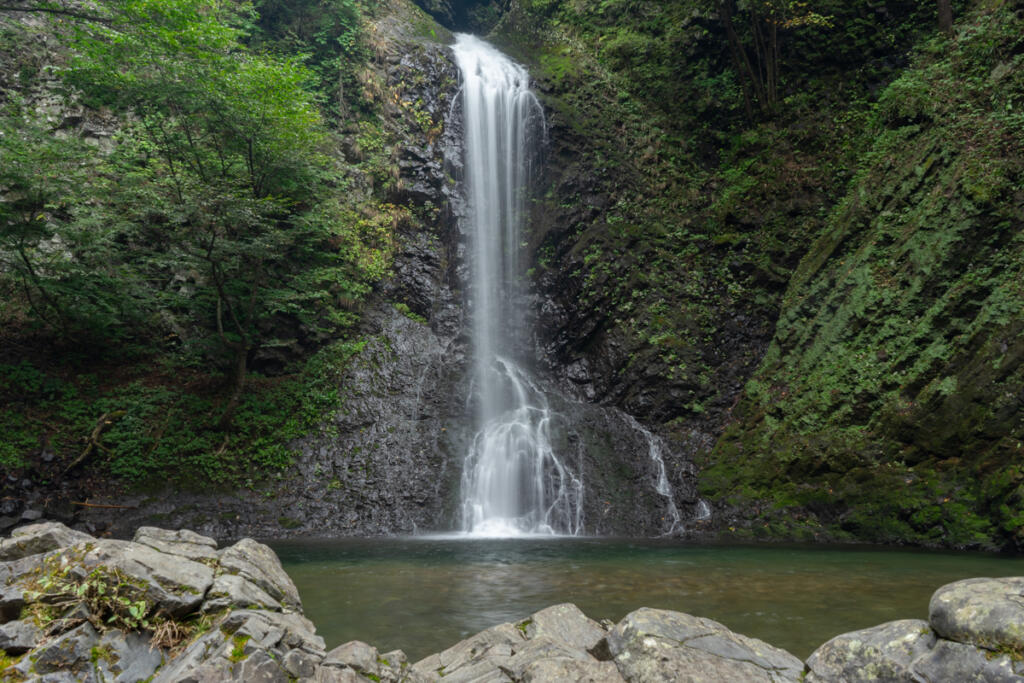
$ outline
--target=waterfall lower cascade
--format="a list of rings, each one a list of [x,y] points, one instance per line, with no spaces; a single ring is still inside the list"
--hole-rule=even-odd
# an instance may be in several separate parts
[[[531,336],[522,302],[525,290],[519,261],[527,193],[535,160],[544,132],[543,111],[530,89],[526,70],[474,35],[459,34],[453,49],[461,74],[465,137],[465,176],[468,193],[471,251],[470,305],[475,364],[473,381],[477,431],[465,460],[462,478],[462,529],[472,535],[507,536],[530,534],[579,534],[582,526],[583,482],[553,450],[549,433],[552,417],[545,395],[523,367]]]

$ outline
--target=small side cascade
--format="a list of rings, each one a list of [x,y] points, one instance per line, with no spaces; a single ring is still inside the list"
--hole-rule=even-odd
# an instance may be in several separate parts
[[[674,492],[668,479],[663,456],[663,440],[646,428],[630,415],[626,415],[632,427],[644,436],[648,444],[648,454],[654,464],[657,475],[655,483],[655,489],[657,493],[666,499],[667,510],[671,523],[668,529],[664,531],[663,535],[668,536],[680,529],[682,523],[681,516],[675,501]]]

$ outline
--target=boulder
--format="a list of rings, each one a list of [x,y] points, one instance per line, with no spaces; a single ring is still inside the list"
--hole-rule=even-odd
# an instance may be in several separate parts
[[[217,544],[215,540],[187,529],[177,530],[169,530],[152,527],[140,527],[134,535],[133,541],[150,547],[158,551],[187,558],[196,561],[214,563],[218,560]]]
[[[277,613],[260,610],[236,609],[227,615],[221,625],[222,631],[235,635],[249,636],[254,643],[264,648],[277,651],[282,655],[289,649],[300,648],[312,652],[323,653],[325,646],[323,639],[315,633],[315,627],[309,619],[297,613]]]
[[[940,637],[962,643],[970,644],[993,651],[1006,650],[1024,652],[1024,577],[1003,578],[976,578],[955,582],[942,587],[934,593],[929,605],[929,623]]]
[[[929,652],[936,642],[935,634],[926,622],[919,620],[901,620],[837,636],[819,647],[806,661],[808,672],[806,676],[807,683],[848,680],[914,681],[914,662]]]
[[[5,623],[18,618],[25,603],[24,588],[18,585],[3,585],[0,582],[0,623]]]
[[[0,626],[0,649],[10,655],[20,655],[34,648],[42,638],[43,634],[39,627],[30,621],[22,620],[20,621],[12,621]]]
[[[100,637],[91,624],[85,623],[45,643],[34,651],[28,659],[32,660],[34,674],[45,674],[57,672],[74,674],[82,680],[93,680],[91,659],[93,649],[98,643]]]
[[[163,663],[164,656],[160,649],[151,646],[149,638],[141,633],[126,633],[116,630],[112,630],[103,634],[98,644],[92,652],[92,656],[96,671],[100,680],[110,683],[129,683],[148,680]]]
[[[227,574],[221,574],[215,578],[202,607],[202,612],[215,612],[227,608],[237,607],[265,609],[273,611],[282,611],[282,605],[255,584],[239,575]]]
[[[527,638],[546,637],[582,650],[592,650],[606,635],[606,631],[596,622],[587,617],[575,604],[564,603],[546,608],[534,614],[528,619],[517,624]]]
[[[540,662],[559,661],[571,661],[598,664],[583,648],[572,647],[545,636],[529,640],[525,643],[516,646],[512,656],[502,668],[503,672],[515,681],[522,680],[528,670],[536,670]]]
[[[206,593],[213,583],[214,574],[212,569],[206,565],[177,556],[164,553],[144,545],[123,541],[103,539],[87,545],[81,563],[87,569],[102,567],[107,570],[118,570],[138,581],[138,593],[157,608],[176,618],[182,617],[196,610],[203,601]]]
[[[1015,662],[1008,654],[994,656],[992,652],[966,644],[945,640],[938,640],[934,648],[917,660],[913,666],[914,677],[903,679],[915,681],[939,681],[962,682],[975,681],[987,683],[1020,683],[1024,678],[1024,662]]]
[[[307,679],[313,677],[321,658],[306,651],[299,649],[293,649],[286,654],[282,661],[282,666],[289,675],[297,679]]]
[[[45,522],[21,527],[14,530],[9,538],[0,540],[0,561],[12,561],[62,548],[93,539],[89,535],[73,530],[58,522]]]
[[[235,574],[256,585],[274,599],[286,607],[295,609],[302,607],[297,589],[292,581],[282,568],[280,561],[272,549],[251,539],[245,538],[220,552],[220,561],[221,573]]]
[[[629,614],[611,630],[606,640],[608,653],[612,656],[621,675],[628,681],[653,681],[657,680],[714,682],[753,681],[775,682],[800,680],[804,664],[791,654],[761,641],[734,633],[718,622],[672,611],[643,608]]]
[[[334,649],[327,653],[322,663],[324,667],[349,668],[364,676],[370,675],[379,678],[380,666],[378,659],[379,654],[377,649],[361,641],[351,641]]]
[[[444,651],[430,656],[416,663],[413,668],[433,681],[443,677],[447,681],[498,680],[511,680],[501,672],[501,667],[507,667],[512,658],[515,647],[521,645],[525,639],[525,635],[511,624],[505,623],[488,629],[460,642]]]
[[[539,660],[533,663],[523,671],[519,680],[523,683],[550,683],[556,681],[572,681],[576,683],[621,683],[623,679],[614,663],[609,662],[585,661],[559,658]]]

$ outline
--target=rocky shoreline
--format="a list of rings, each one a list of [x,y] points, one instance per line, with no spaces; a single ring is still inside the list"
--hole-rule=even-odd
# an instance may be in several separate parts
[[[1024,681],[1024,577],[967,579],[940,588],[931,599],[928,620],[901,620],[838,636],[819,647],[805,662],[765,642],[733,632],[715,621],[672,611],[641,608],[616,623],[591,621],[573,604],[554,605],[517,622],[495,626],[412,664],[401,650],[383,653],[366,643],[352,641],[329,651],[303,612],[299,593],[270,548],[249,538],[220,549],[214,540],[191,531],[141,527],[130,541],[98,539],[53,521],[21,527],[0,542],[0,681],[205,681],[344,681],[720,681]]]

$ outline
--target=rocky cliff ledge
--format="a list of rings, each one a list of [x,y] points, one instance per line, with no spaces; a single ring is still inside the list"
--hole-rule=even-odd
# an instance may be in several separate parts
[[[806,662],[762,641],[734,633],[717,622],[676,612],[646,608],[633,611],[617,624],[593,622],[571,603],[548,607],[519,622],[495,626],[413,664],[399,651],[385,653],[356,640],[329,651],[303,612],[297,590],[271,549],[248,538],[221,549],[214,540],[192,532],[140,527],[131,542],[96,538],[52,522],[22,527],[0,542],[0,680],[156,682],[282,681],[578,681],[801,681],[952,680],[1024,681],[1024,578],[962,580],[939,589],[931,600],[928,621],[902,620],[839,636],[822,645]]]

